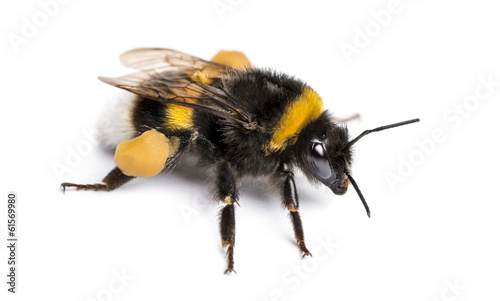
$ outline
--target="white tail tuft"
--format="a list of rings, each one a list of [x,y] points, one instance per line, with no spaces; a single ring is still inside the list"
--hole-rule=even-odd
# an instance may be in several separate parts
[[[134,126],[132,118],[133,109],[137,101],[137,96],[129,93],[121,97],[111,106],[107,109],[99,124],[99,129],[102,134],[101,144],[106,148],[111,149],[115,149],[118,144],[122,142],[133,138],[137,136],[137,132]]]

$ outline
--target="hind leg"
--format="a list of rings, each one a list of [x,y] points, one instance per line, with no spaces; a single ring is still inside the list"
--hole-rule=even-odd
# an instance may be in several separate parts
[[[88,190],[101,191],[99,190],[109,191],[113,190],[119,187],[136,177],[126,175],[116,166],[111,172],[109,172],[107,176],[102,180],[103,184],[100,183],[96,184],[78,184],[65,182],[61,184],[63,191],[65,191],[67,187],[74,187],[78,190]]]
[[[78,184],[65,182],[61,184],[61,188],[65,191],[67,187],[73,187],[77,190],[109,191],[113,190],[121,186],[126,183],[135,178],[134,176],[130,176],[125,174],[116,166],[102,181],[104,183],[88,184]],[[186,138],[185,136],[181,138],[176,138],[179,140],[178,144],[180,145],[176,146],[177,150],[174,154],[167,158],[163,171],[169,171],[173,169],[179,162],[182,156],[187,149],[189,144],[193,139],[193,137]]]

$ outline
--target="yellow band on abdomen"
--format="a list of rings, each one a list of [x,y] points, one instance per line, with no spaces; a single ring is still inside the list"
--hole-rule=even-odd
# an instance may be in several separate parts
[[[167,104],[166,109],[166,127],[175,130],[185,129],[189,129],[193,127],[193,108],[183,106],[174,104]]]

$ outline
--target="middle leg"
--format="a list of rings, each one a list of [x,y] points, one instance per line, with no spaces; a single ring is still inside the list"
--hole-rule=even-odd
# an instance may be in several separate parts
[[[234,256],[233,258],[235,239],[235,218],[234,203],[237,203],[238,199],[238,195],[234,177],[229,165],[226,161],[222,161],[217,166],[215,187],[216,191],[215,196],[218,201],[222,201],[225,205],[220,212],[220,233],[223,247],[227,247],[227,268],[225,273],[235,272],[234,269]]]

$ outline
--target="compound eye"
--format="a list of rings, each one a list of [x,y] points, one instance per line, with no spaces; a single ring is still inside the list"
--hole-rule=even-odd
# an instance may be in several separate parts
[[[317,143],[313,143],[311,153],[312,161],[314,168],[316,176],[321,179],[328,179],[332,176],[332,172],[330,164],[328,159],[327,154],[322,143]]]

